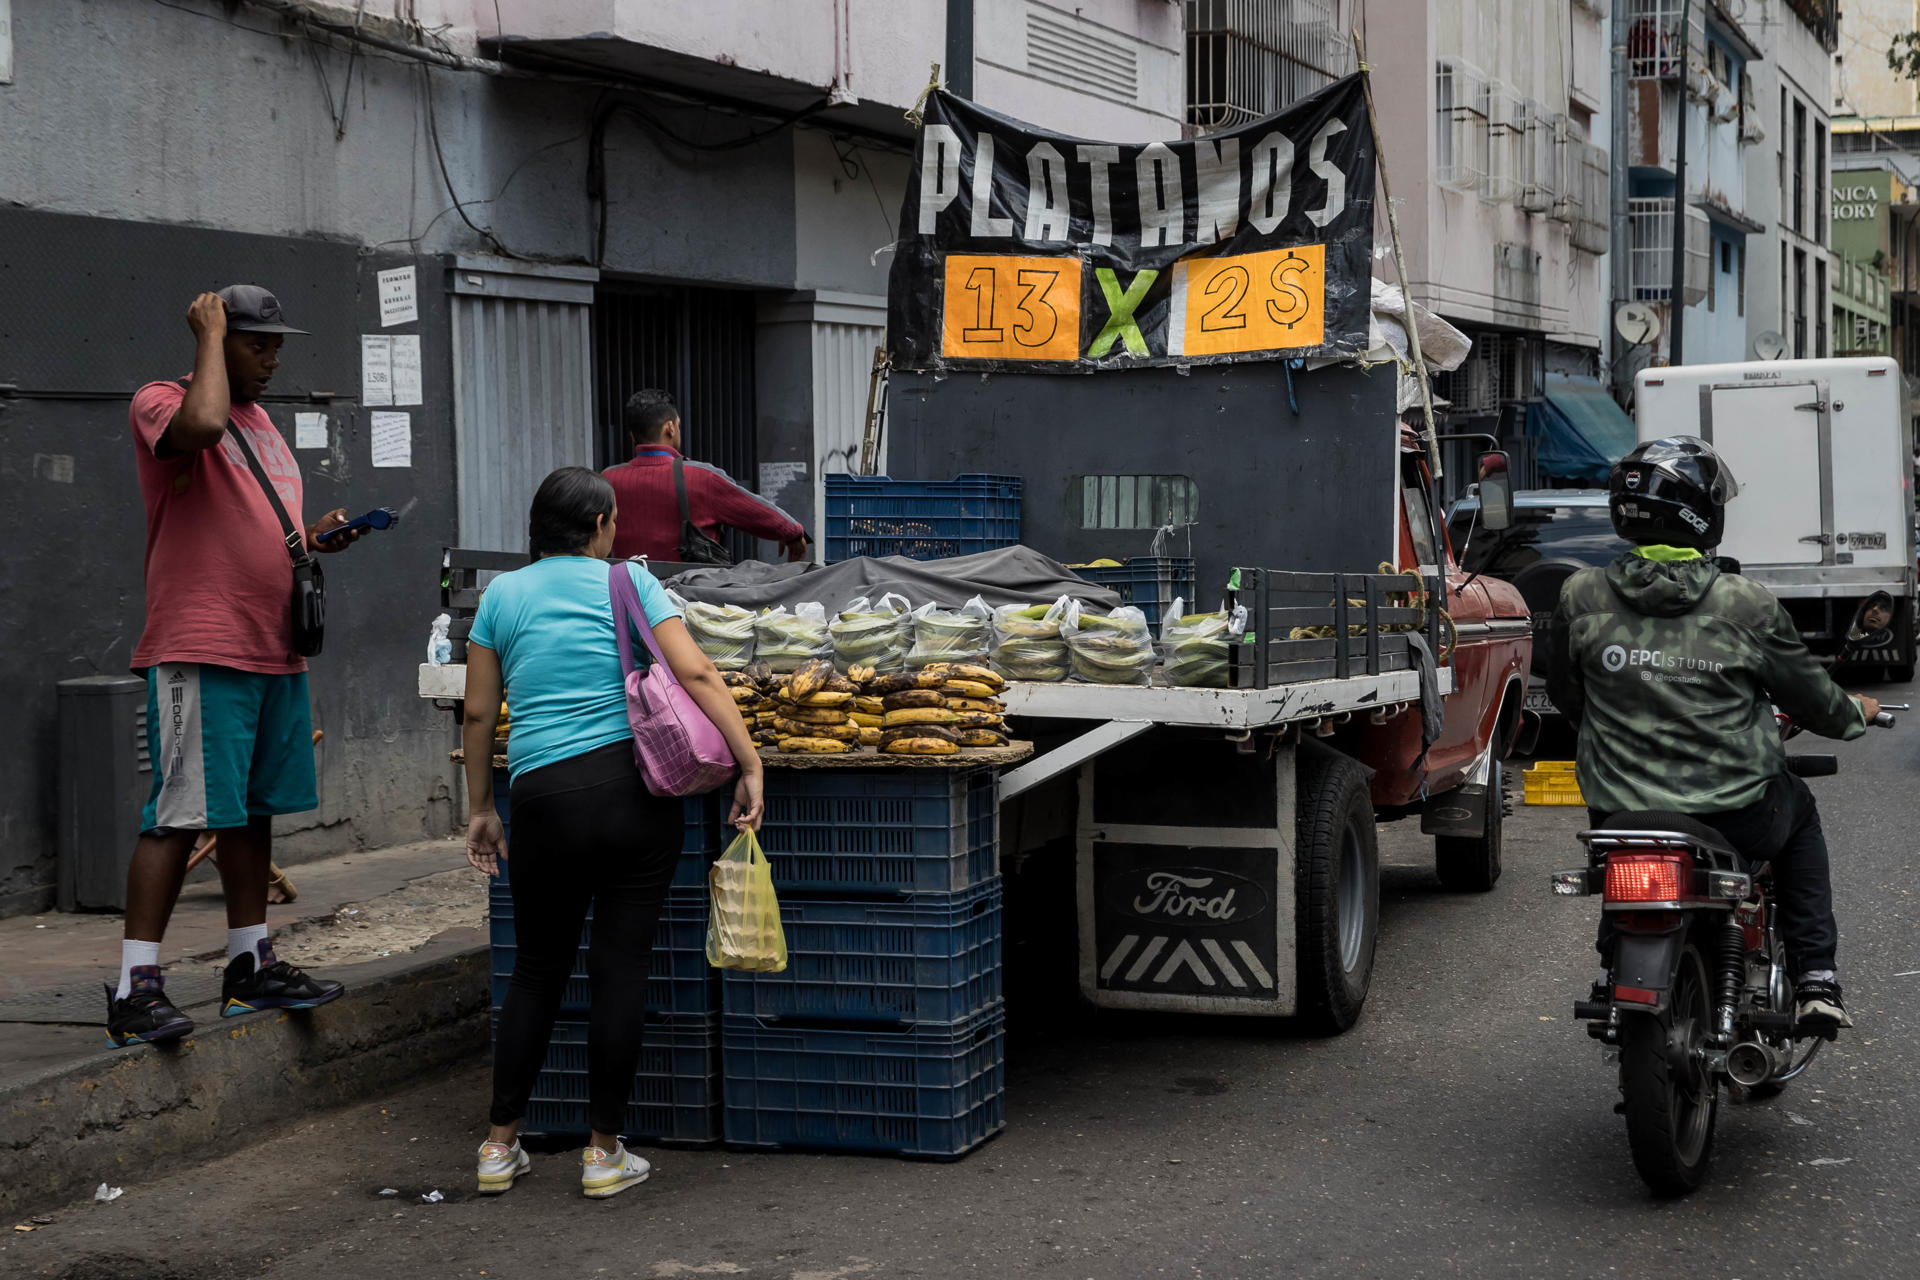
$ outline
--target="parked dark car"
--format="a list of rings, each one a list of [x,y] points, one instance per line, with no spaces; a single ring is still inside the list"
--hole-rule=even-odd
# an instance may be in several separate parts
[[[1532,674],[1525,708],[1538,713],[1555,713],[1545,694],[1544,677],[1549,660],[1548,628],[1562,585],[1578,568],[1607,564],[1628,545],[1614,533],[1604,490],[1545,490],[1518,490],[1514,495],[1513,524],[1498,535],[1477,527],[1478,499],[1471,490],[1454,505],[1449,517],[1450,538],[1461,566],[1470,573],[1506,580],[1520,592],[1530,610],[1534,631]]]

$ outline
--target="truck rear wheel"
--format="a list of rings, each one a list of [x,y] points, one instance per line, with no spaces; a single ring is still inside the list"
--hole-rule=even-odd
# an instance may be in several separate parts
[[[1492,889],[1501,875],[1505,797],[1505,763],[1497,759],[1491,762],[1487,785],[1485,830],[1481,836],[1442,836],[1435,839],[1435,869],[1444,888],[1457,892],[1486,892]]]
[[[1358,1019],[1369,988],[1377,941],[1379,908],[1378,850],[1367,770],[1350,759],[1329,751],[1303,755],[1299,772],[1295,883],[1297,986],[1300,1013],[1311,1025],[1328,1032],[1343,1032]]]

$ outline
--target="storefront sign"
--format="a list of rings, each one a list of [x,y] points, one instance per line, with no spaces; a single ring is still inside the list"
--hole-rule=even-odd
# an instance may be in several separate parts
[[[1883,193],[1871,185],[1835,186],[1831,192],[1831,215],[1834,221],[1866,220],[1877,217]]]
[[[889,290],[889,345],[895,367],[907,369],[1070,371],[1301,356],[1356,356],[1368,347],[1375,160],[1360,79],[1347,77],[1279,113],[1235,130],[1192,141],[1126,145],[1091,142],[1041,131],[939,91],[929,97],[907,187]]]

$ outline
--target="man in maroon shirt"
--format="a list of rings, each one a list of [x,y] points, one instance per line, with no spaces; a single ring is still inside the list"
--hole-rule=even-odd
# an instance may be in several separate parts
[[[624,427],[636,454],[631,461],[608,468],[605,475],[614,488],[622,518],[615,535],[614,557],[644,556],[661,561],[682,561],[682,520],[674,472],[678,464],[686,484],[688,521],[707,537],[716,538],[721,527],[730,527],[781,545],[789,561],[805,560],[808,542],[803,526],[780,508],[734,483],[723,471],[703,463],[685,460],[681,452],[682,420],[669,394],[658,389],[635,392],[624,408]]]

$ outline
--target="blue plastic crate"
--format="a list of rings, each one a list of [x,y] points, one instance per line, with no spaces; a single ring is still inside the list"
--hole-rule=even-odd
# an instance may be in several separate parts
[[[629,1141],[692,1145],[713,1145],[721,1138],[719,1027],[715,1016],[670,1015],[649,1019],[621,1133]],[[592,1129],[588,1117],[587,1025],[583,1022],[557,1022],[544,1061],[522,1122],[526,1130],[547,1135],[585,1135]]]
[[[877,768],[853,771],[769,771],[766,782],[766,817],[759,837],[779,893],[862,894],[948,893],[968,890],[997,874],[997,794],[992,770],[965,771]]]
[[[832,563],[859,557],[902,556],[920,560],[941,559],[1017,545],[1021,536],[1022,480],[1018,477],[966,473],[948,481],[913,481],[839,474],[825,475],[826,561]]]
[[[670,889],[657,929],[648,982],[648,1013],[704,1016],[718,1011],[717,973],[706,961],[705,944],[709,904],[707,889]],[[517,949],[511,895],[503,879],[490,883],[489,918],[492,1006],[502,1005],[514,966]],[[562,997],[561,1012],[583,1014],[590,1008],[590,985],[587,968],[587,948],[591,938],[592,923],[590,910],[572,972]]]
[[[869,1152],[953,1160],[1005,1127],[1004,1007],[998,1006],[964,1022],[895,1030],[823,1029],[770,1025],[755,1018],[728,1016],[722,1018],[723,1134],[728,1145]]]
[[[780,906],[789,963],[781,973],[723,973],[723,1012],[765,1018],[907,1023],[953,1023],[999,1004],[1002,996],[1002,893],[997,879],[960,894],[922,894],[894,902],[784,899]]]
[[[1072,567],[1072,573],[1109,588],[1119,595],[1122,603],[1141,609],[1151,630],[1158,637],[1161,622],[1175,600],[1185,600],[1190,607],[1195,601],[1195,564],[1191,558],[1146,556],[1129,558],[1117,567]]]

